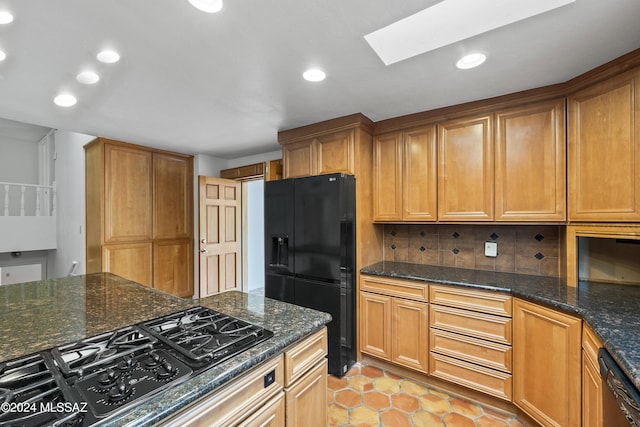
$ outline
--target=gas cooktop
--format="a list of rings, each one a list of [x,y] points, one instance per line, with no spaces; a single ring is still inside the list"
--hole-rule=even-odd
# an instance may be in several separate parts
[[[89,338],[0,364],[0,427],[29,426],[88,426],[120,413],[152,396],[234,356],[273,336],[272,332],[252,324],[204,307],[195,307],[186,310]]]

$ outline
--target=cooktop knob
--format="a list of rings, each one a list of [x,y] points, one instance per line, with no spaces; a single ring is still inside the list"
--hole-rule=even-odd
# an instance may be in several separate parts
[[[153,350],[149,352],[149,357],[145,363],[146,367],[155,367],[159,365],[161,363],[162,359],[160,355],[154,350]]]
[[[125,399],[130,396],[133,390],[132,389],[128,389],[126,384],[123,379],[119,379],[114,387],[109,390],[108,397],[111,402],[117,402]]]
[[[107,385],[115,382],[117,377],[116,378],[116,373],[113,369],[109,368],[104,373],[100,374],[99,379],[98,377],[98,382],[103,385]]]
[[[133,366],[134,359],[131,357],[125,357],[127,358],[123,358],[117,365],[118,369],[119,369],[123,371],[130,370]]]
[[[157,374],[157,378],[160,379],[165,379],[169,378],[174,375],[177,371],[177,368],[176,368],[169,363],[167,360],[163,361],[161,367],[158,371]]]

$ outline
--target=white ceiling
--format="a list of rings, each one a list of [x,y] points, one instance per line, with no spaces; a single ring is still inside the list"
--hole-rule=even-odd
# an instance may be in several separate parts
[[[434,0],[226,0],[222,13],[209,14],[198,11],[185,0],[0,0],[0,6],[14,13],[15,22],[0,27],[0,48],[7,53],[7,59],[0,63],[0,117],[48,127],[70,130],[194,154],[199,153],[228,158],[276,150],[277,131],[361,111],[373,121],[565,81],[640,46],[640,0],[580,0],[558,9],[386,67],[365,41],[364,35],[439,2]],[[480,68],[457,71],[454,64],[462,54],[478,50],[486,52],[488,59]],[[75,75],[86,67],[97,71],[103,78],[96,86],[83,86],[75,81]],[[63,110],[52,103],[53,96],[68,89],[80,99],[77,105]],[[107,46],[121,52],[121,62],[109,65],[98,63],[94,54]],[[322,83],[308,83],[300,75],[309,66],[322,67],[329,77]]]

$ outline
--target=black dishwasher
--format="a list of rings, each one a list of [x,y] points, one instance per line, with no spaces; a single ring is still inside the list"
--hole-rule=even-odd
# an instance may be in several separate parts
[[[606,387],[603,391],[603,417],[605,426],[622,426],[625,419],[632,427],[640,427],[640,394],[631,382],[623,372],[606,349],[600,348],[598,354],[598,360],[600,367],[600,373],[605,383]]]

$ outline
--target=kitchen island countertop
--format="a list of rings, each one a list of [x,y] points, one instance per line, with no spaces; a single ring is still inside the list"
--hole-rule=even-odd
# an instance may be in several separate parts
[[[267,359],[280,353],[288,346],[318,330],[332,319],[328,314],[237,291],[233,291],[197,300],[177,298],[108,273],[98,273],[84,276],[0,286],[0,362],[50,348],[199,305],[205,306],[263,327],[275,333],[273,337],[193,377],[162,392],[141,404],[99,424],[105,426],[152,425],[185,407]]]
[[[581,281],[577,287],[568,287],[562,279],[557,278],[477,270],[384,261],[361,269],[361,273],[373,275],[418,280],[436,284],[453,285],[509,293],[513,296],[581,316],[600,338],[604,346],[612,355],[636,387],[640,390],[640,310],[640,286]]]

